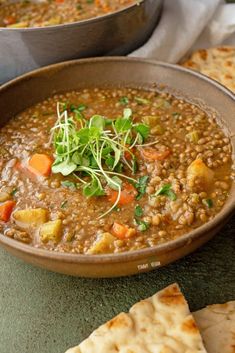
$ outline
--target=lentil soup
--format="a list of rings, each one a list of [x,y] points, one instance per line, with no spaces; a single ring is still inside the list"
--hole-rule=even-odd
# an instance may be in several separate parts
[[[116,253],[150,247],[173,240],[213,219],[222,208],[227,199],[233,178],[230,140],[218,124],[214,115],[208,114],[195,105],[166,93],[125,88],[126,89],[87,89],[54,96],[28,109],[9,121],[0,131],[1,174],[0,189],[0,223],[1,231],[6,236],[33,246],[54,251],[89,254]]]
[[[35,2],[36,1],[25,0],[9,3],[9,0],[0,0],[0,27],[16,28],[37,27],[51,26],[79,21],[100,16],[117,11],[130,5],[136,3],[136,0],[47,0]]]

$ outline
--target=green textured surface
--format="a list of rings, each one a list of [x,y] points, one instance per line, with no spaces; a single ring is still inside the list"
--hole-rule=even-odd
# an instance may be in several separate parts
[[[167,267],[149,273],[126,278],[94,280],[69,277],[52,273],[33,267],[14,258],[0,249],[0,281],[1,285],[0,294],[0,353],[64,353],[65,349],[77,344],[99,325],[121,311],[126,310],[135,302],[151,295],[165,286],[175,281],[180,284],[189,301],[191,309],[196,310],[208,304],[235,299],[235,216],[225,228],[211,241],[199,251]]]

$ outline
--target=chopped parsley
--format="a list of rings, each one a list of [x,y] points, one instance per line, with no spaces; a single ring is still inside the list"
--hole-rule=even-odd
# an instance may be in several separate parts
[[[149,229],[149,225],[150,227],[149,223],[141,220],[135,219],[135,224],[137,225],[137,229],[142,232],[147,231],[145,230]]]
[[[62,202],[61,205],[62,210],[63,209],[67,207],[68,203],[68,201],[66,200]]]
[[[119,102],[123,105],[127,105],[129,102],[129,101],[128,97],[124,96],[120,98]]]
[[[146,192],[147,184],[148,184],[149,176],[143,176],[138,179],[136,184],[135,185],[136,188],[138,192],[138,195],[136,196],[136,200],[140,200]]]
[[[18,188],[14,188],[11,192],[10,195],[12,196],[16,196],[14,195],[18,192]]]
[[[141,206],[139,205],[138,204],[135,208],[135,216],[137,217],[141,217],[143,214],[143,210]]]
[[[172,189],[172,185],[170,184],[164,184],[155,194],[155,196],[164,195],[168,197],[173,201],[174,201],[178,198],[177,197],[175,193]]]
[[[212,208],[213,207],[213,203],[212,199],[204,199],[203,198],[202,203],[209,208]]]

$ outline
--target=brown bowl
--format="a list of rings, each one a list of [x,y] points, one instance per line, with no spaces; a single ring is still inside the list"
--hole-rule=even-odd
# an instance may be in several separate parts
[[[115,12],[101,16],[71,23],[46,27],[30,28],[0,28],[0,46],[1,50],[0,73],[0,84],[31,70],[47,65],[67,60],[75,59],[94,56],[113,55],[124,55],[136,49],[145,43],[155,28],[160,18],[163,2],[163,0],[143,0],[138,4],[137,2],[127,7]]]
[[[147,60],[124,58],[98,58],[73,61],[54,65],[32,72],[14,80],[0,88],[0,108],[1,126],[16,114],[34,104],[56,93],[88,87],[109,87],[126,86],[138,88],[152,88],[158,86],[187,99],[201,106],[208,111],[216,112],[220,125],[232,136],[233,152],[235,147],[235,96],[227,89],[209,78],[181,67]],[[148,271],[176,260],[190,253],[213,237],[225,223],[235,210],[235,185],[233,184],[229,197],[222,211],[211,221],[176,240],[157,246],[136,251],[107,255],[83,255],[60,253],[34,248],[0,234],[0,242],[3,247],[14,255],[30,263],[53,271],[76,276],[93,277],[108,277],[123,276]]]

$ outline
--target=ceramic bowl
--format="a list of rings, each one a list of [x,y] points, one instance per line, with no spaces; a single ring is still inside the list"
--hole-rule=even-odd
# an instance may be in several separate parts
[[[151,34],[156,26],[160,18],[163,0],[144,0],[137,4],[131,5],[119,11],[102,16],[68,24],[63,24],[49,27],[16,29],[10,28],[0,28],[0,84],[19,75],[37,68],[54,63],[77,58],[108,55],[124,55],[134,50],[144,44]]]
[[[14,80],[0,88],[0,121],[2,125],[19,112],[40,101],[56,93],[88,87],[125,87],[157,89],[156,87],[166,90],[199,105],[205,110],[215,112],[218,120],[222,127],[232,137],[233,153],[235,146],[235,97],[229,90],[212,80],[200,74],[178,66],[139,59],[111,57],[105,58],[85,59],[58,64],[37,70]],[[227,221],[235,209],[235,188],[233,184],[228,200],[220,213],[211,221],[176,240],[157,246],[136,251],[106,255],[81,255],[60,253],[34,248],[0,234],[0,244],[12,254],[30,263],[53,271],[76,276],[95,277],[108,277],[123,276],[152,270],[172,262],[192,252],[213,237]]]

